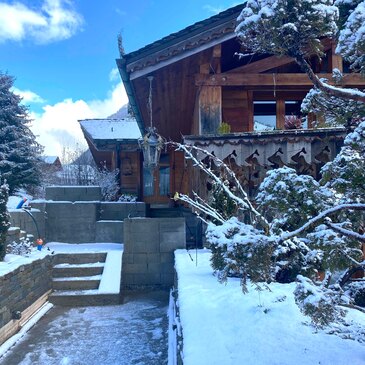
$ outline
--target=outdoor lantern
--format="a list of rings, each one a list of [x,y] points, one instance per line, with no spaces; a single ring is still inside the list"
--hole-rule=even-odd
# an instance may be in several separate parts
[[[144,159],[143,165],[146,168],[153,170],[157,168],[159,163],[161,152],[165,144],[165,140],[162,136],[158,134],[156,129],[153,125],[153,120],[152,97],[152,84],[154,77],[149,75],[147,78],[149,82],[149,94],[148,103],[150,118],[150,127],[146,128],[147,132],[139,141],[139,145],[142,150]]]
[[[142,150],[144,159],[143,165],[147,168],[153,170],[158,167],[159,162],[162,149],[163,149],[165,142],[164,138],[157,133],[156,128],[152,127],[149,127],[146,134],[139,141],[139,145]]]

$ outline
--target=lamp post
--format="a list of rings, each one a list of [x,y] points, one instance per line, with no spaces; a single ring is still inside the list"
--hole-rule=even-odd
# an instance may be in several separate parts
[[[153,125],[152,100],[152,86],[153,76],[148,76],[149,84],[149,98],[148,102],[150,114],[150,126],[146,130],[146,134],[138,142],[143,154],[144,159],[143,163],[144,167],[153,170],[157,168],[159,163],[161,152],[164,147],[166,141],[162,136],[158,134],[156,129]]]

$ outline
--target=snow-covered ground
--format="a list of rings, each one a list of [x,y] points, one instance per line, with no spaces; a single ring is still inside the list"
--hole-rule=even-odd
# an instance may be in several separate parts
[[[321,330],[316,331],[312,326],[308,325],[308,318],[302,315],[294,301],[293,292],[296,284],[270,284],[271,291],[256,291],[252,286],[248,294],[243,294],[238,279],[229,279],[226,285],[219,283],[213,275],[209,260],[210,252],[206,250],[199,251],[196,260],[195,253],[188,254],[186,250],[179,250],[175,253],[179,285],[179,307],[184,340],[183,356],[185,365],[238,365],[242,364],[269,365],[312,365],[316,364],[327,365],[365,365],[365,344],[356,341],[343,339],[336,335],[330,335]],[[358,311],[351,311],[347,316],[354,321],[354,328],[365,328],[365,314]]]

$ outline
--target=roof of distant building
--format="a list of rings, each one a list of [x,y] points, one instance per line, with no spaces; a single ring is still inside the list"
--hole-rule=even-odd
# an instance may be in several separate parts
[[[41,158],[44,162],[48,164],[52,164],[55,163],[58,158],[58,156],[41,156]]]
[[[131,117],[120,119],[87,119],[79,121],[82,129],[92,140],[116,140],[120,141],[125,140],[137,140],[141,137],[141,133],[139,129],[138,125],[135,119]]]

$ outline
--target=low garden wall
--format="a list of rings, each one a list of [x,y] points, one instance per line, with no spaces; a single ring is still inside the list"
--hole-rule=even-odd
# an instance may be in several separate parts
[[[52,266],[53,256],[47,256],[30,263],[22,265],[16,269],[4,275],[0,276],[0,344],[17,332],[22,322],[27,320],[31,314],[47,300],[47,297],[52,287]],[[16,319],[16,314],[21,315],[21,318]]]

